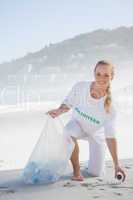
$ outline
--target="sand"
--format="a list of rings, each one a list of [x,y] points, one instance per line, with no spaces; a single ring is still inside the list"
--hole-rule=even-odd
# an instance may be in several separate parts
[[[103,177],[91,177],[87,175],[86,170],[86,164],[82,163],[81,167],[82,173],[85,177],[84,182],[77,182],[71,180],[71,173],[63,177],[57,182],[53,184],[43,185],[25,185],[20,178],[21,168],[20,170],[16,170],[0,171],[0,200],[43,200],[47,199],[54,200],[56,199],[61,200],[75,200],[73,199],[79,200],[83,199],[84,200],[94,199],[105,200],[109,199],[110,200],[115,200],[119,199],[124,200],[129,200],[133,199],[133,159],[125,159],[120,161],[125,169],[127,177],[124,183],[120,183],[116,181],[113,177],[114,173],[113,171],[112,162],[107,161],[106,168],[106,175]]]
[[[31,105],[31,111],[26,112],[24,107],[21,111],[18,107],[15,111],[13,106],[9,108],[1,110],[1,120],[0,127],[1,131],[0,152],[0,200],[46,200],[44,199],[53,200],[79,200],[83,199],[84,200],[97,199],[102,200],[106,199],[112,200],[116,199],[127,200],[133,199],[133,159],[127,159],[121,160],[126,172],[127,176],[125,182],[120,184],[113,178],[114,174],[112,162],[107,162],[106,169],[106,177],[89,177],[86,173],[86,163],[82,163],[81,166],[82,172],[85,177],[84,182],[79,182],[71,181],[71,175],[69,174],[57,182],[53,184],[45,185],[25,185],[20,178],[21,170],[19,166],[24,166],[36,143],[44,124],[44,114],[46,110],[44,105],[38,107],[35,105]],[[132,154],[132,120],[131,116],[130,118],[131,120],[126,119],[126,123],[122,123],[123,126],[121,127],[120,134],[122,135],[123,141],[119,140],[119,150],[120,154],[126,156]],[[127,150],[130,154],[124,154]],[[125,140],[127,145],[125,150]],[[33,111],[33,107],[37,108]],[[10,169],[9,171],[8,166]]]

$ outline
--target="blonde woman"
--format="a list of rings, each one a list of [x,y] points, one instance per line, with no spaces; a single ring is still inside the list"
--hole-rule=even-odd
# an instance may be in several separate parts
[[[71,156],[71,161],[73,168],[73,175],[72,180],[79,181],[83,181],[84,179],[80,172],[79,153],[79,148],[77,140],[82,139],[88,140],[89,144],[89,154],[88,173],[94,176],[101,176],[105,171],[105,145],[107,142],[107,146],[111,154],[113,160],[115,173],[115,178],[118,172],[122,173],[124,182],[126,176],[124,171],[121,167],[118,159],[116,134],[115,127],[116,112],[114,108],[112,99],[111,98],[111,82],[114,76],[114,68],[111,63],[103,60],[98,62],[95,67],[94,72],[95,81],[82,81],[75,84],[60,106],[59,108],[51,110],[47,112],[50,116],[54,118],[58,116],[63,113],[67,112],[72,108],[72,116],[71,118],[64,128],[64,134],[72,139],[74,143],[74,149]]]

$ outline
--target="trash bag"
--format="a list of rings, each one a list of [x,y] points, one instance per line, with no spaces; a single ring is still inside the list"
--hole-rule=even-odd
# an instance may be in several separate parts
[[[65,172],[69,164],[69,160],[71,156],[74,146],[74,144],[71,138],[66,137],[66,136],[63,132],[63,125],[59,119],[60,118],[53,118],[49,115],[46,115],[45,125],[44,126],[39,139],[26,165],[21,174],[23,179],[25,183],[30,184],[51,183],[52,183],[58,180]]]

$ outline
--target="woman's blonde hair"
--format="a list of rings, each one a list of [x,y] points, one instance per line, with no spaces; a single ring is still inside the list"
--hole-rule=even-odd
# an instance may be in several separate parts
[[[109,113],[112,101],[111,92],[111,87],[109,82],[109,85],[106,91],[106,95],[104,103],[104,107],[107,113]],[[114,67],[110,62],[103,60],[102,60],[98,62],[97,63],[95,67],[94,72],[96,72],[96,68],[100,65],[106,65],[110,67],[111,71],[111,77],[112,75],[111,80],[112,80],[114,76]]]

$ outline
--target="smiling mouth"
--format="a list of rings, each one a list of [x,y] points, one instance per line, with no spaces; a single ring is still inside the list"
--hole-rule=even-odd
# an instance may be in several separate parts
[[[99,84],[106,84],[106,82],[104,81],[99,81]]]

